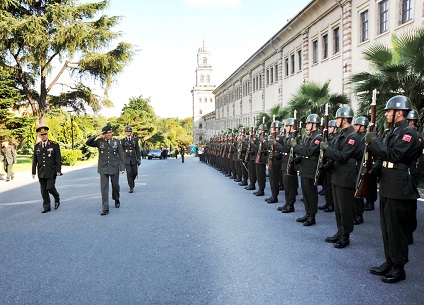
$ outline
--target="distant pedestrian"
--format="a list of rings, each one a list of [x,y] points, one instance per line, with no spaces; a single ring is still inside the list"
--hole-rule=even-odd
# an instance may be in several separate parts
[[[51,204],[49,193],[52,194],[55,200],[54,209],[57,209],[60,205],[60,197],[55,186],[57,176],[61,176],[61,155],[60,148],[58,144],[48,139],[48,132],[49,128],[46,126],[41,126],[36,129],[36,131],[42,140],[36,144],[35,143],[32,164],[32,176],[34,180],[37,171],[40,185],[40,189],[43,200],[43,207],[42,214],[51,211],[50,202]]]
[[[99,152],[98,163],[98,172],[100,175],[100,183],[102,198],[102,209],[101,216],[109,214],[109,200],[108,196],[109,192],[109,177],[112,184],[112,198],[115,202],[115,207],[120,208],[120,196],[119,173],[123,174],[125,171],[124,158],[122,146],[120,140],[112,137],[111,126],[104,126],[101,133],[91,137],[86,141],[86,145],[93,147],[97,147]],[[102,134],[103,138],[95,139]]]
[[[126,169],[128,185],[129,185],[129,193],[133,193],[133,190],[135,186],[135,181],[134,181],[138,174],[138,167],[141,163],[141,156],[139,144],[138,139],[132,135],[132,127],[128,125],[125,129],[126,137],[122,139],[122,146],[124,153],[124,161]]]
[[[4,169],[6,173],[6,182],[7,182],[14,179],[14,174],[12,170],[13,164],[18,162],[17,161],[16,150],[14,146],[10,144],[9,140],[2,143],[1,154],[3,158],[4,162]]]
[[[179,153],[177,148],[176,150],[175,148],[175,158],[178,159],[178,153]]]
[[[184,162],[184,153],[185,155],[184,147],[180,147],[180,151],[182,162],[183,164]]]

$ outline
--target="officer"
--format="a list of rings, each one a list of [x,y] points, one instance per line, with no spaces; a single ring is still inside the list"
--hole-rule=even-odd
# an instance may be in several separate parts
[[[248,177],[248,170],[246,165],[245,162],[246,153],[248,144],[247,139],[245,132],[246,132],[244,127],[241,127],[239,130],[238,149],[238,163],[237,163],[241,172],[241,181],[237,184],[240,186],[246,186],[249,184],[247,183]]]
[[[360,143],[359,152],[357,155],[357,166],[358,172],[362,161],[363,153],[365,149],[365,135],[367,128],[369,124],[369,120],[364,116],[360,116],[355,119],[353,123],[354,127],[354,131],[359,135],[360,139]],[[363,198],[355,198],[355,211],[354,224],[357,225],[362,224],[364,221],[363,217],[364,207],[365,206]]]
[[[298,186],[298,182],[297,169],[290,173],[289,174],[287,170],[289,162],[294,162],[295,156],[291,156],[293,160],[290,160],[290,152],[291,148],[290,143],[291,139],[296,137],[294,130],[294,126],[295,122],[294,118],[288,118],[285,123],[285,131],[286,137],[281,136],[280,140],[276,142],[276,149],[280,152],[282,156],[281,163],[281,170],[283,175],[283,179],[285,199],[285,204],[276,209],[284,213],[291,213],[295,211],[294,206],[296,199],[296,195]],[[298,138],[300,142],[300,137],[298,137]]]
[[[122,146],[124,153],[124,161],[127,175],[127,179],[129,187],[129,193],[133,193],[133,190],[135,185],[134,181],[138,174],[138,167],[141,163],[141,156],[140,151],[139,142],[137,138],[132,136],[132,127],[126,125],[125,131],[126,137],[121,140]]]
[[[411,205],[410,215],[410,219],[408,222],[408,244],[414,244],[413,233],[417,227],[417,220],[416,216],[417,212],[417,201],[415,201],[415,204]],[[420,125],[419,116],[418,112],[416,110],[412,110],[408,113],[407,118],[408,122],[411,127],[417,130]],[[416,186],[418,186],[420,179],[420,174],[418,168],[418,159],[411,163],[411,165],[409,169],[411,177],[413,180]],[[424,140],[420,134],[420,140],[422,145],[422,149],[424,149]]]
[[[49,193],[52,194],[55,200],[54,209],[57,209],[60,205],[60,196],[55,187],[56,177],[62,175],[61,170],[61,165],[62,165],[60,148],[58,144],[48,139],[48,132],[49,128],[46,126],[41,126],[36,129],[36,131],[41,139],[41,141],[34,145],[34,149],[32,163],[32,176],[34,180],[37,171],[40,185],[40,189],[43,200],[43,207],[42,214],[51,211]]]
[[[325,204],[317,208],[326,212],[334,212],[334,202],[333,197],[331,180],[333,160],[327,159],[324,165],[325,170],[323,180],[323,187],[325,199]],[[333,147],[335,141],[338,135],[337,132],[336,120],[330,120],[328,126],[328,142],[329,146]]]
[[[91,137],[86,141],[86,145],[93,147],[97,147],[99,152],[98,163],[98,172],[100,175],[100,183],[102,199],[102,210],[101,215],[103,216],[109,214],[109,200],[108,196],[109,192],[109,177],[112,184],[112,198],[115,202],[115,207],[120,208],[120,196],[119,173],[123,174],[125,171],[124,158],[122,146],[120,140],[112,137],[111,126],[107,126],[103,127],[102,132],[96,135]],[[102,134],[103,138],[96,138]]]
[[[409,167],[422,153],[421,148],[420,137],[414,128],[410,127],[406,119],[411,107],[411,101],[406,96],[398,95],[388,100],[385,109],[385,116],[387,121],[392,127],[387,134],[384,141],[376,136],[376,132],[368,132],[365,137],[369,150],[379,158],[375,165],[376,169],[379,170],[380,184],[379,192],[380,198],[380,217],[385,257],[386,261],[378,267],[371,267],[370,273],[383,276],[382,281],[388,283],[395,283],[406,279],[404,266],[408,261],[408,224],[411,206],[414,205],[419,196],[418,190],[409,173]]]
[[[14,174],[12,170],[13,168],[13,164],[17,162],[17,158],[16,151],[15,147],[12,145],[10,145],[9,141],[4,141],[1,150],[1,155],[3,156],[4,164],[4,169],[6,173],[6,182],[7,182],[14,179]]]
[[[268,153],[266,148],[268,137],[266,133],[267,127],[264,122],[259,130],[260,141],[259,139],[258,150],[255,162],[256,166],[256,170],[258,185],[258,191],[252,193],[256,196],[265,196],[264,190],[266,185],[266,171],[267,157]]]
[[[269,152],[268,157],[268,169],[270,186],[271,192],[271,196],[264,200],[270,204],[278,202],[279,188],[279,177],[281,170],[281,160],[282,156],[280,152],[276,149],[277,141],[281,145],[284,141],[282,136],[280,134],[280,121],[273,121],[271,125],[270,132],[271,132],[268,144],[268,148]]]
[[[250,137],[246,153],[246,161],[248,169],[249,185],[244,189],[249,190],[255,190],[256,188],[256,183],[257,179],[256,172],[255,160],[258,149],[259,136],[257,135],[256,134],[256,127],[250,127],[249,132]]]
[[[341,134],[336,139],[334,144],[331,148],[327,142],[322,142],[319,147],[325,151],[324,156],[334,161],[332,168],[331,182],[332,184],[337,228],[337,232],[334,236],[325,238],[326,242],[334,243],[334,248],[344,248],[350,244],[350,233],[353,232],[354,223],[355,200],[354,196],[356,184],[357,171],[356,160],[360,147],[360,137],[354,130],[352,124],[353,112],[351,108],[347,106],[342,106],[337,111],[335,117],[337,128],[342,130]]]
[[[315,216],[317,212],[318,198],[317,186],[314,185],[315,176],[322,137],[318,129],[320,125],[320,117],[316,114],[310,114],[306,120],[306,137],[303,144],[298,145],[296,139],[292,138],[290,144],[294,149],[294,153],[301,156],[300,167],[299,173],[301,177],[301,187],[303,195],[303,199],[305,208],[305,216],[296,219],[297,222],[302,222],[304,226],[310,226],[316,224]]]

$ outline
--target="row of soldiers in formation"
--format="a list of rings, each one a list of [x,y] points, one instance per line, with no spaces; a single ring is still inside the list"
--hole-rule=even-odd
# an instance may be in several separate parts
[[[253,194],[257,196],[264,196],[267,166],[271,192],[271,196],[265,200],[269,203],[278,202],[278,196],[282,185],[284,190],[285,204],[277,209],[285,213],[294,212],[298,185],[299,174],[305,212],[305,216],[295,219],[306,227],[316,224],[316,216],[318,209],[318,190],[317,185],[322,184],[325,192],[326,204],[320,208],[328,212],[335,211],[337,230],[336,234],[325,238],[325,242],[334,243],[334,248],[344,248],[350,244],[350,235],[353,231],[354,225],[363,223],[363,209],[372,210],[377,199],[377,179],[380,185],[380,218],[386,261],[380,266],[370,268],[372,274],[381,275],[384,282],[395,283],[405,279],[404,265],[408,262],[408,244],[413,243],[413,233],[417,225],[416,217],[417,201],[419,197],[417,160],[422,155],[424,141],[417,131],[418,113],[412,109],[410,100],[404,96],[395,96],[386,103],[385,116],[389,127],[384,137],[378,137],[375,131],[366,131],[370,121],[364,116],[355,117],[352,109],[347,106],[340,107],[336,112],[334,120],[329,121],[327,130],[322,130],[322,123],[318,114],[311,114],[307,117],[304,138],[295,118],[285,119],[284,129],[277,120],[271,123],[269,136],[264,122],[258,129],[251,127],[246,137],[244,128],[240,128],[236,137],[231,134],[221,137],[214,137],[206,144],[204,161],[212,165],[249,190],[256,190]],[[363,161],[365,148],[374,155],[373,165],[369,172],[367,183],[368,190],[365,198],[354,198],[360,166]]]

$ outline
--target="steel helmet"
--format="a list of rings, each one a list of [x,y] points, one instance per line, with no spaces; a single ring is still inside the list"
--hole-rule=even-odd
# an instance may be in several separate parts
[[[320,121],[320,117],[316,114],[312,114],[308,115],[308,116],[306,120],[306,123],[314,123],[318,124],[322,123]]]
[[[354,114],[352,109],[348,106],[341,106],[336,112],[335,118],[353,118]]]
[[[359,125],[363,126],[368,127],[369,123],[369,120],[367,118],[363,116],[360,116],[355,119],[353,124],[355,125]]]
[[[419,120],[419,115],[417,111],[416,110],[412,110],[408,113],[407,118],[409,120]]]
[[[328,124],[329,127],[338,127],[336,125],[336,121],[334,120],[330,120]]]
[[[411,110],[412,108],[410,99],[408,97],[400,95],[398,95],[389,99],[386,105],[385,110],[393,110],[391,109],[398,110]]]
[[[245,133],[245,128],[244,127],[240,127],[238,131],[244,133]]]
[[[278,121],[274,121],[273,123],[272,121],[271,128],[280,128],[281,126],[280,122]]]
[[[285,123],[286,126],[293,126],[294,124],[294,118],[288,118]]]
[[[263,129],[265,131],[269,130],[268,129],[266,124],[264,123],[260,125],[260,129]]]
[[[126,132],[132,132],[132,127],[130,126],[126,126],[125,129]]]

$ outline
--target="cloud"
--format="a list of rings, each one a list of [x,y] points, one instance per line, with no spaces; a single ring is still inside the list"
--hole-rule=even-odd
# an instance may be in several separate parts
[[[204,7],[212,7],[221,5],[226,6],[232,7],[236,7],[240,6],[241,2],[241,0],[184,0],[184,2],[191,6]]]

